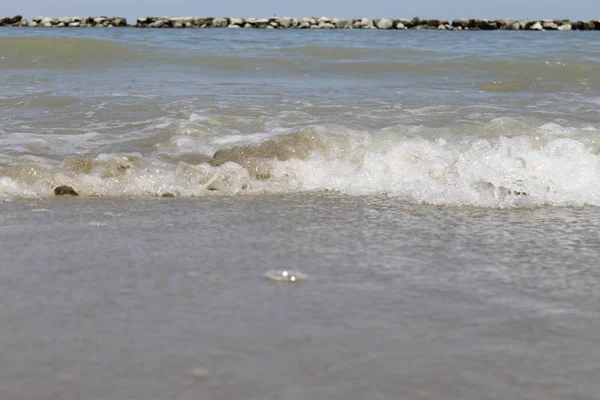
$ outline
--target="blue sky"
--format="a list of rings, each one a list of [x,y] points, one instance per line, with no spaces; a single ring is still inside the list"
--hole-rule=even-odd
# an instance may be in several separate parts
[[[293,1],[271,0],[219,0],[213,1],[171,0],[7,0],[1,0],[0,17],[21,14],[29,18],[37,16],[67,16],[92,15],[125,16],[131,23],[138,17],[149,15],[192,16],[268,17],[273,15],[286,16],[323,16],[349,18],[366,17],[370,18],[383,17],[411,18],[417,16],[424,18],[446,18],[451,19],[463,17],[478,18],[548,19],[555,18],[586,19],[600,19],[599,0],[474,0],[425,0],[409,1],[387,0],[311,0]]]

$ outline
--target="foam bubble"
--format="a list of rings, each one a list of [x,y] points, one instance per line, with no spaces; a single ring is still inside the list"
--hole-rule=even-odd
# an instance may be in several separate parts
[[[88,226],[95,227],[103,227],[107,226],[107,224],[103,222],[97,221],[90,221],[88,224]]]
[[[299,283],[305,280],[308,277],[300,271],[292,270],[270,270],[265,274],[265,278],[270,281],[290,283]]]

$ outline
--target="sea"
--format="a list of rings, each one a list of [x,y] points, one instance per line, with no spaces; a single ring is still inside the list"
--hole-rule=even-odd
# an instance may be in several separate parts
[[[5,400],[555,400],[596,400],[600,398],[600,39],[598,32],[306,30],[77,28],[0,28],[0,399]],[[79,196],[55,196],[55,187],[69,185]]]

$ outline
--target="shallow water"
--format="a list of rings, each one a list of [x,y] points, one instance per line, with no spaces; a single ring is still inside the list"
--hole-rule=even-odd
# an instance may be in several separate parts
[[[189,199],[45,199],[4,204],[1,227],[3,264],[0,274],[0,323],[4,333],[0,337],[0,392],[2,399],[147,399],[405,399],[595,399],[600,388],[599,317],[598,227],[600,214],[596,208],[558,208],[491,210],[410,205],[388,197],[324,195],[309,194]],[[299,270],[308,277],[300,283],[275,282],[264,277],[269,270]]]
[[[223,193],[292,193],[329,190],[352,195],[387,194],[412,203],[493,207],[600,205],[600,172],[598,168],[598,105],[600,101],[600,48],[593,32],[342,32],[198,30],[84,30],[4,29],[0,38],[0,69],[6,78],[1,99],[0,195],[3,199],[50,197],[53,187],[66,183],[85,195],[120,196],[154,196],[168,192],[178,196],[204,196],[213,189]],[[220,150],[220,162],[206,163]]]
[[[0,222],[0,400],[17,399],[457,399],[596,399],[600,393],[599,286],[600,166],[599,162],[600,48],[596,32],[456,32],[236,30],[40,29],[0,29]],[[79,197],[55,198],[53,188],[67,184],[80,193]]]

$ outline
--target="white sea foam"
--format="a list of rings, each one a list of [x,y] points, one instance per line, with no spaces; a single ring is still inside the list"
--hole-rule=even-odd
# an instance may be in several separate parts
[[[496,118],[483,127],[484,135],[469,135],[447,128],[432,129],[420,126],[396,127],[371,132],[354,130],[343,126],[309,126],[297,131],[277,129],[272,132],[247,135],[236,133],[196,137],[176,132],[153,153],[144,155],[139,153],[101,154],[88,158],[71,158],[60,162],[34,159],[30,162],[14,162],[0,174],[0,194],[3,198],[51,196],[53,187],[64,184],[72,186],[82,195],[119,196],[160,196],[168,193],[177,196],[284,193],[314,191],[335,191],[351,195],[385,194],[403,201],[453,206],[508,207],[548,205],[565,206],[600,205],[600,160],[595,127],[574,128],[552,123],[534,126],[506,118]],[[196,153],[200,158],[196,163],[178,157]],[[503,129],[511,128],[507,135],[497,135]],[[216,154],[214,163],[210,158],[218,149],[222,152]]]

